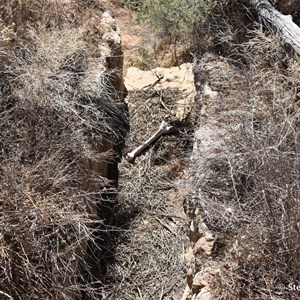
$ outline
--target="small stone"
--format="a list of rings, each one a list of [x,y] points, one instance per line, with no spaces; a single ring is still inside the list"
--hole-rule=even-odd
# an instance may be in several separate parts
[[[208,287],[204,287],[206,288],[201,289],[200,294],[199,292],[195,298],[195,300],[209,300],[213,299],[212,296],[210,289]]]
[[[194,220],[191,220],[189,228],[189,235],[190,241],[194,242],[194,243],[198,241],[203,235],[203,234],[204,233],[200,232],[199,227],[197,224],[195,224]]]
[[[214,246],[214,240],[210,241],[208,241],[205,237],[201,237],[196,243],[194,246],[194,251],[193,249],[194,254],[199,254],[203,253],[208,256],[211,256]]]
[[[205,237],[206,240],[210,242],[213,241],[215,241],[215,239],[214,235],[210,232],[206,232]]]
[[[188,270],[186,275],[187,279],[187,284],[190,290],[191,288],[192,290],[193,284],[193,271],[191,267],[190,266],[189,270]]]
[[[203,274],[199,272],[194,276],[192,287],[193,292],[204,289],[208,289],[210,285],[212,275],[208,273],[205,273]]]
[[[188,248],[184,254],[184,259],[187,264],[192,262],[194,258],[193,249],[192,247],[188,247]]]
[[[205,285],[203,281],[203,276],[198,273],[197,273],[193,279],[192,283],[192,287],[193,291],[195,291],[203,288],[204,286],[205,288]]]

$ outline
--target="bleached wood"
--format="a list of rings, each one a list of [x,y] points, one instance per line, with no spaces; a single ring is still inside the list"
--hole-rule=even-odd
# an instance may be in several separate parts
[[[255,10],[258,14],[261,22],[262,22],[269,26],[276,28],[283,40],[287,43],[300,55],[300,29],[293,21],[291,15],[283,15],[278,11],[266,0],[249,0],[249,3]]]

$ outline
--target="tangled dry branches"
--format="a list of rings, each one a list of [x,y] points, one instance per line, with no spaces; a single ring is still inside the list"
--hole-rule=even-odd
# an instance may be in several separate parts
[[[215,289],[215,297],[239,297],[253,299],[269,299],[271,295],[285,298],[289,295],[298,296],[288,289],[288,285],[297,281],[299,277],[299,218],[298,211],[300,206],[299,197],[299,100],[299,58],[287,54],[280,46],[277,38],[268,37],[262,32],[251,33],[254,38],[237,47],[247,65],[241,68],[229,59],[217,60],[212,56],[206,55],[198,64],[204,81],[209,82],[212,90],[218,92],[218,96],[213,99],[202,90],[200,100],[205,109],[201,116],[202,125],[196,135],[197,142],[190,174],[186,183],[191,206],[190,217],[206,223],[210,230],[223,239],[226,245],[225,249],[231,249],[227,257],[222,256],[226,263]],[[229,289],[234,285],[235,290]]]
[[[183,257],[187,240],[185,229],[185,217],[182,211],[181,200],[178,196],[176,180],[183,175],[183,170],[189,159],[188,153],[191,146],[191,132],[187,124],[174,124],[171,112],[176,106],[176,100],[180,92],[176,90],[162,90],[164,106],[160,102],[161,95],[152,88],[146,91],[133,91],[127,96],[131,118],[131,131],[126,143],[125,153],[133,149],[155,132],[159,126],[162,120],[168,119],[176,128],[173,134],[164,136],[138,157],[134,163],[129,163],[124,159],[120,165],[119,194],[119,204],[116,213],[117,220],[115,229],[122,232],[115,238],[114,259],[107,275],[103,292],[107,299],[171,299],[183,293],[185,282],[185,263]]]
[[[127,130],[127,121],[124,107],[117,101],[116,93],[110,85],[110,73],[100,70],[91,72],[89,57],[93,48],[87,45],[82,32],[72,24],[68,23],[68,14],[79,7],[79,2],[71,2],[67,5],[59,1],[0,1],[3,29],[0,35],[6,35],[8,39],[1,39],[0,52],[0,153],[0,207],[0,287],[1,297],[17,299],[72,299],[76,298],[99,299],[95,276],[91,272],[91,262],[95,263],[95,258],[89,258],[90,249],[98,247],[96,241],[99,237],[98,227],[102,223],[97,216],[97,209],[101,211],[103,188],[110,184],[102,176],[106,176],[105,172],[99,173],[102,165],[110,162],[113,153],[109,152],[113,144],[119,143]],[[89,12],[90,7],[86,5],[78,18]],[[95,16],[101,16],[102,7],[99,11],[94,10]]]

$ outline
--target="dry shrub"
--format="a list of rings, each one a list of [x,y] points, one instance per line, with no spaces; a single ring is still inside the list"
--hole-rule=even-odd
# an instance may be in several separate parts
[[[198,66],[206,80],[211,84],[212,90],[220,92],[215,102],[206,103],[207,99],[202,95],[202,104],[208,105],[207,117],[202,115],[202,128],[199,132],[198,150],[194,157],[189,178],[189,186],[193,192],[191,193],[194,218],[203,220],[213,232],[219,236],[227,236],[228,245],[232,250],[226,259],[227,263],[223,271],[223,281],[215,288],[216,298],[234,297],[253,299],[269,299],[275,297],[297,299],[297,292],[289,288],[289,284],[297,285],[299,278],[299,212],[300,207],[299,180],[299,157],[300,153],[299,142],[299,77],[300,63],[299,58],[287,54],[281,47],[278,37],[268,37],[260,31],[250,33],[254,38],[236,48],[248,66],[241,69],[234,66],[229,59],[223,59],[222,63],[204,59]]]
[[[206,13],[205,18],[200,19],[194,26],[191,38],[192,48],[193,52],[199,57],[207,52],[216,53],[223,56],[230,56],[239,61],[242,56],[236,56],[232,51],[237,45],[249,39],[247,32],[248,28],[252,28],[253,20],[249,20],[250,14],[245,5],[243,0],[239,1],[233,0],[224,0],[220,1],[203,1],[208,7],[208,3],[211,7],[210,10]]]
[[[95,16],[105,10],[105,9],[102,3],[96,0],[83,0],[85,1],[75,0],[62,1],[58,0],[1,0],[0,3],[1,13],[0,15],[2,20],[9,25],[14,25],[16,31],[26,33],[27,27],[32,27],[38,31],[41,26],[50,29],[59,26],[63,26],[67,23],[69,23],[76,27],[81,23],[82,25],[86,14],[90,14],[92,10]]]
[[[298,57],[289,56],[281,48],[278,40],[269,37],[269,42],[265,37],[262,42],[253,41],[253,45],[246,49],[250,59],[253,48],[258,59],[249,67],[252,78],[249,84],[249,93],[252,112],[250,120],[244,121],[239,129],[232,133],[238,144],[235,150],[236,155],[232,159],[234,176],[243,212],[250,222],[239,235],[237,249],[242,272],[249,275],[252,280],[261,288],[265,285],[271,294],[294,294],[288,288],[288,284],[297,284],[299,277],[299,216],[297,212],[300,208],[299,179],[299,157],[300,153],[299,142],[299,117],[298,94],[300,62]],[[280,283],[284,285],[286,289],[282,289]]]
[[[100,165],[111,160],[113,153],[107,152],[113,143],[118,143],[126,133],[127,123],[125,111],[110,84],[110,74],[103,70],[90,72],[88,50],[95,45],[87,45],[82,35],[83,30],[77,30],[65,20],[65,24],[61,23],[68,10],[62,9],[63,1],[0,1],[3,25],[0,29],[0,33],[9,37],[0,41],[0,159],[1,163],[0,174],[0,225],[0,297],[6,299],[72,299],[77,298],[96,299],[100,297],[95,284],[96,278],[91,272],[91,261],[95,262],[95,258],[88,258],[91,249],[98,247],[95,240],[100,238],[97,228],[102,223],[97,217],[97,209],[101,210],[102,199],[101,194],[109,182],[96,170],[89,169],[89,165]],[[77,2],[68,2],[70,9],[76,8]]]

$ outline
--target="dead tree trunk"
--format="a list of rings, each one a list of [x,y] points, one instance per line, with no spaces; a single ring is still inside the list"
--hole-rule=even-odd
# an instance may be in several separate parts
[[[300,55],[300,29],[293,21],[291,15],[283,15],[278,11],[266,0],[248,0],[250,5],[257,13],[259,17],[261,22],[265,23],[265,24],[270,27],[276,28],[278,32],[281,36],[283,40],[287,43]]]

